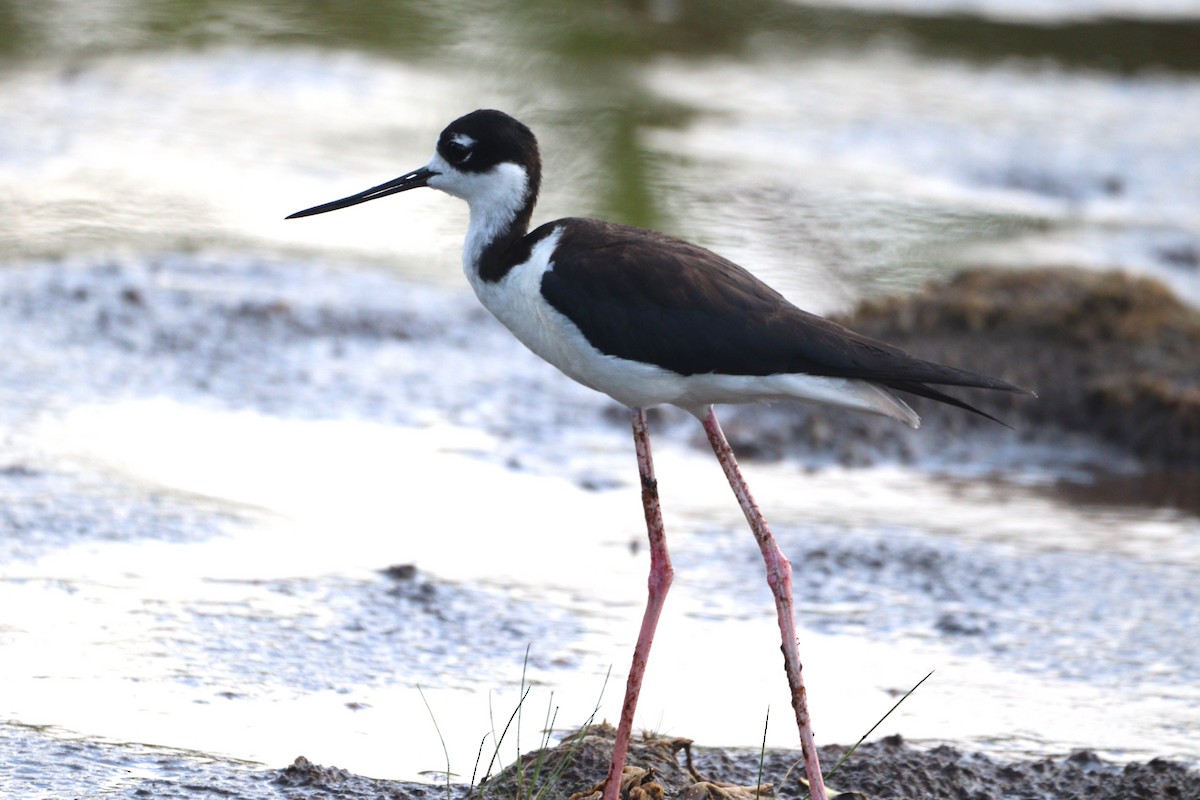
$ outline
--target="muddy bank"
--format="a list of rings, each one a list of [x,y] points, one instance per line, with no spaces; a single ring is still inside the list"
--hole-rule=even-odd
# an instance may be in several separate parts
[[[924,419],[921,431],[910,432],[887,421],[846,412],[793,405],[779,406],[757,415],[740,410],[730,416],[741,454],[777,458],[795,444],[831,452],[843,463],[867,462],[880,453],[906,459],[950,450],[1003,448],[1014,440],[1029,443],[1094,439],[1109,450],[1098,461],[1132,459],[1145,465],[1200,472],[1200,311],[1183,303],[1158,281],[1118,273],[1060,269],[1005,271],[977,269],[931,285],[914,294],[865,303],[839,321],[862,333],[888,341],[924,357],[994,375],[1037,391],[1037,399],[1001,393],[961,390],[954,393],[1012,425],[1014,434],[977,416],[918,398],[912,403]],[[955,441],[966,432],[971,433],[967,447]]]
[[[975,270],[906,298],[864,305],[849,320],[856,328],[920,350],[935,359],[967,364],[987,372],[996,372],[1039,392],[1038,402],[1024,402],[1012,397],[979,398],[982,405],[1016,424],[1047,425],[1090,432],[1157,463],[1200,468],[1200,312],[1177,299],[1166,286],[1152,279],[1116,273],[1062,269],[1021,272]]]
[[[1157,759],[1145,764],[1116,765],[1084,750],[1063,757],[1024,762],[1003,761],[945,746],[925,750],[908,745],[897,735],[861,746],[828,781],[830,788],[849,796],[885,800],[916,797],[925,800],[1007,797],[1053,798],[1086,797],[1096,800],[1137,797],[1156,798],[1200,796],[1200,772],[1178,763]],[[808,794],[798,750],[728,750],[693,746],[689,738],[648,736],[632,744],[623,785],[622,797],[746,800],[757,797],[803,798]],[[586,736],[569,736],[555,749],[528,754],[478,790],[477,797],[527,797],[531,783],[548,787],[545,797],[599,798],[596,781],[601,780],[611,754],[612,728],[605,725],[593,727]],[[826,773],[848,752],[846,747],[833,745],[819,748]]]
[[[107,798],[137,798],[149,796],[169,800],[219,796],[246,798],[315,798],[419,800],[538,797],[548,800],[592,800],[611,753],[611,727],[597,726],[587,735],[568,736],[557,747],[529,753],[481,785],[466,785],[471,770],[455,775],[453,783],[414,783],[368,778],[334,766],[316,764],[301,755],[290,765],[275,769],[165,748],[56,739],[34,728],[0,728],[0,739],[27,754],[6,777],[11,790],[50,789],[58,796],[89,796],[101,785]],[[861,746],[827,783],[843,797],[876,800],[952,800],[1012,797],[1051,799],[1074,797],[1102,800],[1195,798],[1200,795],[1200,770],[1165,759],[1123,765],[1105,761],[1088,751],[1033,761],[1006,761],[945,746],[924,750],[893,736]],[[678,736],[634,741],[622,797],[743,800],[759,797],[803,798],[806,792],[798,751],[706,748]],[[67,764],[50,787],[35,766],[39,758]],[[847,752],[845,746],[822,746],[822,761],[828,771]]]

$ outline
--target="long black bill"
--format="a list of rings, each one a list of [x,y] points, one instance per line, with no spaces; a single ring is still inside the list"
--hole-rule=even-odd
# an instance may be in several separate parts
[[[286,219],[305,217],[324,213],[348,207],[397,193],[426,186],[430,178],[438,174],[425,166],[400,177],[369,189],[360,193],[291,214]]]

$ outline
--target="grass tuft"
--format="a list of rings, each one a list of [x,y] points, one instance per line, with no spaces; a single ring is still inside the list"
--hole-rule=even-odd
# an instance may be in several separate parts
[[[899,698],[887,712],[868,729],[859,739],[838,761],[824,776],[826,780],[845,764],[862,743],[911,695],[927,680],[932,676],[934,671],[932,670]],[[786,781],[787,777],[796,766],[800,765],[803,761],[796,761],[785,774],[784,781]],[[807,800],[811,795],[806,793],[802,800]],[[830,792],[831,797],[837,793]]]
[[[550,740],[554,732],[558,709],[551,694],[546,710],[538,749],[528,757],[521,754],[519,739],[523,707],[532,688],[527,683],[527,670],[529,651],[527,646],[520,685],[521,692],[519,701],[497,737],[493,718],[492,731],[481,740],[467,796],[468,800],[483,800],[489,786],[502,779],[503,789],[496,789],[497,793],[503,791],[503,800],[542,800],[558,786],[580,748],[600,709],[604,691],[611,676],[611,668],[606,676],[594,708],[584,724],[573,736],[571,745],[563,755],[551,748]],[[517,756],[513,766],[493,777],[492,773],[501,758],[501,749],[515,722],[517,726],[515,737]],[[480,779],[479,768],[489,736],[494,742],[487,767]]]

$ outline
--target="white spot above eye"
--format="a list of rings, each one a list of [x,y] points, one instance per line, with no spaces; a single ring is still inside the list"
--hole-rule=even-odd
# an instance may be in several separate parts
[[[452,138],[452,142],[458,145],[464,149],[465,153],[461,158],[460,163],[464,164],[470,161],[473,155],[473,148],[477,141],[466,134],[455,134]]]

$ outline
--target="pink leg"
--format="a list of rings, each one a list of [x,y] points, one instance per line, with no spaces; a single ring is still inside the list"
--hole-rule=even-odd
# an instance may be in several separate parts
[[[642,491],[642,497],[650,547],[651,566],[648,583],[649,595],[631,666],[611,763],[603,794],[603,800],[618,800],[621,778],[631,736],[635,710],[653,638],[665,599],[673,578],[673,570],[667,549],[656,480],[654,475],[646,417],[644,409],[634,408],[632,415],[633,431]]]
[[[802,666],[799,658],[794,617],[790,562],[780,550],[743,478],[732,450],[711,407],[703,421],[704,429],[760,547],[766,566],[767,578],[776,602],[785,666],[792,697],[792,704],[798,726],[812,800],[826,800],[827,795],[819,762],[806,701],[806,691],[801,674]]]

